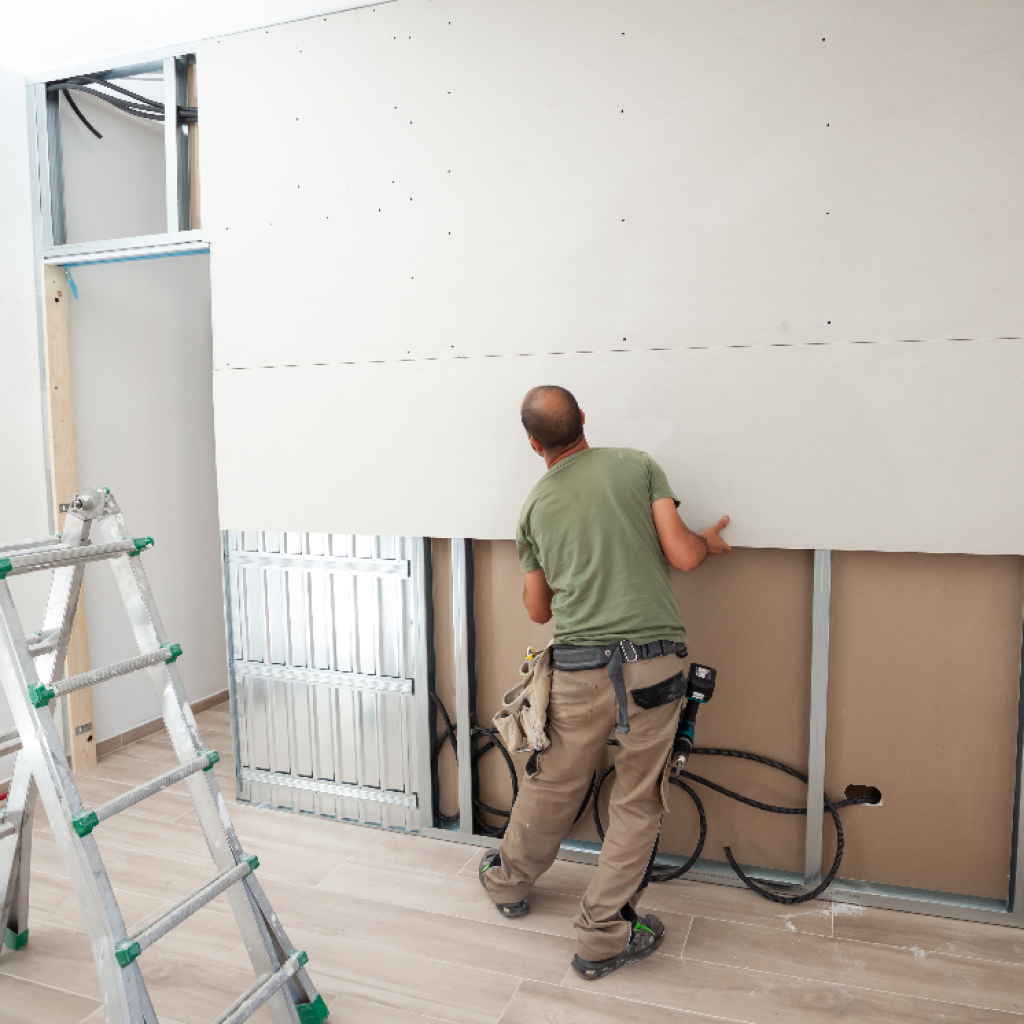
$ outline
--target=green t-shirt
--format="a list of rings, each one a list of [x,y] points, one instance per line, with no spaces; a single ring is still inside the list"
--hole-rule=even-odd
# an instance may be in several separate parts
[[[563,459],[545,473],[528,496],[521,513],[517,533],[518,558],[524,573],[542,568],[554,595],[552,601],[556,641],[585,646],[621,639],[645,644],[658,639],[686,642],[686,633],[669,579],[669,566],[658,539],[650,505],[665,496],[677,500],[661,467],[646,453],[624,448],[590,448]]]

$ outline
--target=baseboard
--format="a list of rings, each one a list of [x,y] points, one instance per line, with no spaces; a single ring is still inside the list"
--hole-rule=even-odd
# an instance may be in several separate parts
[[[164,728],[163,718],[156,718],[96,744],[97,757],[100,758],[129,744],[160,731]],[[191,707],[194,714],[198,714],[227,702],[230,691],[226,689],[191,703]]]

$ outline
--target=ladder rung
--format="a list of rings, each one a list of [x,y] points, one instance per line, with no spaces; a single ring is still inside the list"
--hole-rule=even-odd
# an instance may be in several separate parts
[[[17,829],[15,825],[9,823],[0,824],[0,841],[16,833]]]
[[[165,643],[158,650],[100,668],[47,685],[41,684],[30,686],[28,692],[31,703],[38,709],[46,706],[50,700],[86,687],[157,664],[174,662],[182,653],[182,647],[175,643]]]
[[[237,864],[222,872],[196,891],[182,900],[144,929],[118,942],[115,947],[115,956],[121,967],[126,967],[147,948],[168,932],[183,922],[222,893],[258,868],[258,860],[255,855],[243,855]]]
[[[58,647],[61,630],[57,628],[44,632],[39,632],[25,638],[30,655],[34,657],[49,653]]]
[[[0,544],[0,554],[9,554],[16,551],[22,551],[23,553],[46,547],[51,547],[61,543],[62,539],[59,535],[32,539],[16,542],[12,542]]]
[[[292,950],[287,959],[276,972],[261,977],[214,1021],[213,1024],[240,1024],[247,1020],[300,970],[308,961],[308,955],[303,951]],[[307,1017],[300,1016],[300,1020],[324,1021],[327,1015],[323,1006],[323,1000],[318,996],[318,1003],[305,1005],[315,1009],[314,1015]]]
[[[19,735],[16,729],[0,734],[0,757],[6,756],[17,752],[22,749],[22,743]]]
[[[116,557],[124,553],[134,556],[153,544],[153,538],[128,538],[119,541],[95,545],[89,544],[46,551],[0,557],[0,579],[35,571],[46,570],[91,561]]]
[[[149,797],[177,783],[201,770],[208,770],[220,760],[217,751],[201,749],[197,753],[196,758],[181,766],[174,768],[94,809],[72,818],[72,825],[78,836],[85,837],[102,821],[106,820]]]

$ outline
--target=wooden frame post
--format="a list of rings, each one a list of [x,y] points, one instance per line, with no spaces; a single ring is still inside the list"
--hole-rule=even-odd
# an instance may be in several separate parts
[[[65,516],[60,507],[70,502],[78,487],[71,378],[70,323],[70,290],[63,266],[44,264],[42,270],[42,310],[45,364],[48,437],[54,518],[58,531],[62,531]],[[96,766],[97,758],[93,724],[91,688],[85,688],[67,695],[68,732],[70,739],[70,762],[73,773]],[[84,590],[80,593],[65,664],[65,676],[77,675],[89,670]]]

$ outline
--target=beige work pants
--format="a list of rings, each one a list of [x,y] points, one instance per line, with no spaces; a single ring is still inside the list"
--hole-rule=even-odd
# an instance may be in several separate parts
[[[581,913],[574,919],[580,956],[588,960],[603,960],[624,951],[630,938],[630,925],[623,913],[625,905],[635,906],[660,827],[665,801],[666,771],[679,714],[681,697],[661,706],[645,709],[635,705],[632,692],[664,681],[683,670],[683,660],[674,654],[624,665],[624,676],[628,694],[629,734],[616,734],[619,744],[609,811],[609,824],[597,868],[582,901]],[[617,704],[606,668],[572,672],[554,671],[546,724],[551,746],[539,756],[539,773],[522,783],[500,851],[501,864],[485,874],[486,890],[496,904],[516,903],[528,896],[534,881],[552,865],[563,838],[568,834],[617,718]]]

